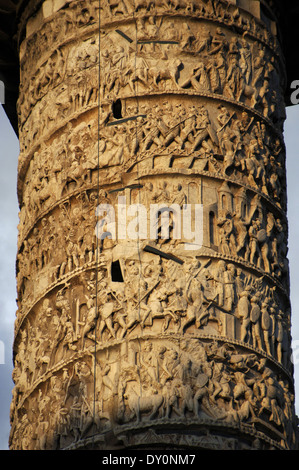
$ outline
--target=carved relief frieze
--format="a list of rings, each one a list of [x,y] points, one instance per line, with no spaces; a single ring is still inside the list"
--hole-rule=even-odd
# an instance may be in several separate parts
[[[95,365],[89,356],[75,362],[67,362],[50,378],[41,384],[31,393],[39,397],[34,408],[28,408],[26,398],[17,411],[21,418],[15,430],[16,434],[26,431],[24,438],[20,443],[20,449],[56,449],[78,444],[95,431],[102,433],[102,443],[105,444],[105,434],[112,429],[110,424],[114,422],[115,434],[120,436],[125,431],[129,440],[131,431],[137,432],[150,424],[166,424],[171,420],[178,423],[184,422],[189,424],[214,422],[214,426],[238,428],[246,435],[267,442],[262,433],[264,429],[270,430],[271,445],[287,449],[293,444],[295,431],[288,426],[291,413],[290,389],[287,376],[279,375],[266,360],[254,352],[250,355],[239,346],[229,345],[222,341],[209,338],[200,341],[195,338],[185,343],[171,337],[162,341],[158,339],[133,341],[110,349],[108,353],[98,352]],[[40,435],[25,437],[34,431],[30,423],[35,412],[40,418],[40,423],[46,425],[40,442]],[[45,414],[51,415],[51,424],[45,418]],[[66,432],[71,424],[72,433]],[[89,397],[95,396],[94,403]]]
[[[41,296],[23,318],[19,338],[26,324],[41,330],[39,317],[45,326],[45,341],[39,340],[37,346],[48,348],[56,358],[51,359],[52,364],[67,356],[64,345],[70,352],[93,348],[95,344],[101,347],[137,335],[176,334],[187,335],[214,335],[245,343],[251,348],[262,351],[286,369],[292,369],[289,355],[290,341],[289,306],[286,297],[281,295],[277,287],[257,274],[251,272],[240,265],[220,259],[201,258],[197,261],[191,260],[182,265],[145,254],[142,265],[138,262],[136,253],[135,258],[110,260],[105,255],[101,256],[99,271],[92,265],[72,275],[63,283],[61,278],[57,285],[53,284],[45,299]],[[49,320],[54,322],[55,335],[51,334]],[[121,274],[116,275],[116,263]],[[58,339],[60,330],[64,341]],[[72,251],[72,261],[76,254]],[[171,274],[171,286],[168,279]],[[30,357],[34,356],[31,349]]]
[[[212,4],[203,0],[198,2],[188,1],[163,1],[154,2],[143,0],[138,0],[137,3],[126,0],[119,0],[110,5],[109,0],[106,0],[101,3],[100,10],[102,26],[117,25],[136,17],[141,21],[145,18],[154,17],[156,14],[159,18],[170,18],[183,17],[201,20],[206,20],[213,24],[223,27],[231,27],[232,25],[241,33],[245,33],[267,45],[277,51],[280,47],[275,35],[267,23],[261,21],[260,15],[256,16],[251,14],[248,10],[244,10],[243,6],[224,1],[214,1]],[[154,32],[150,33],[154,38]]]
[[[287,291],[288,287],[287,238],[287,227],[284,215],[272,205],[267,206],[260,195],[239,186],[216,180],[212,181],[205,176],[197,179],[191,176],[180,177],[164,174],[164,183],[159,184],[154,176],[140,179],[138,184],[120,192],[109,187],[98,194],[95,188],[76,193],[57,204],[36,223],[21,242],[17,262],[18,289],[19,301],[38,297],[47,283],[52,285],[64,276],[96,260],[96,246],[100,250],[109,250],[117,243],[123,244],[116,229],[114,234],[97,241],[96,234],[96,207],[107,203],[112,209],[115,216],[115,228],[119,227],[120,216],[118,209],[119,196],[124,197],[127,212],[131,204],[141,204],[146,214],[147,226],[141,240],[148,237],[158,248],[178,254],[183,258],[186,256],[185,246],[188,227],[182,226],[185,222],[184,207],[196,204],[202,205],[203,209],[200,225],[204,233],[201,246],[194,245],[193,254],[202,254],[203,250],[207,249],[216,254],[243,264],[270,277]],[[153,221],[150,208],[162,202],[166,208],[178,207],[179,213],[173,213],[174,223],[180,226],[180,237],[173,230],[169,221],[169,236],[162,238],[159,229],[153,236],[150,232]],[[197,242],[194,236],[191,241]]]
[[[280,136],[275,132],[264,122],[245,110],[241,112],[235,108],[228,105],[220,104],[216,108],[208,101],[203,100],[189,102],[185,99],[179,103],[175,100],[168,99],[164,101],[159,100],[157,105],[154,100],[151,109],[143,105],[140,99],[140,110],[141,115],[136,122],[132,121],[128,123],[123,142],[124,155],[123,164],[128,171],[138,171],[139,175],[145,174],[150,170],[155,173],[156,168],[180,170],[190,170],[190,174],[200,173],[232,180],[252,188],[256,191],[262,193],[280,207],[285,210],[285,201],[283,197],[285,186],[284,170],[285,166],[285,150]],[[116,133],[124,124],[116,126]]]
[[[99,57],[99,48],[98,41],[93,37],[90,39],[83,40],[80,46],[75,45],[71,47],[67,46],[55,50],[45,63],[41,65],[34,75],[28,73],[30,81],[26,75],[23,81],[18,103],[20,118],[19,123],[22,128],[31,113],[41,100],[48,100],[55,101],[51,99],[51,95],[56,96],[56,104],[58,108],[62,108],[62,101],[64,97],[70,99],[70,109],[75,110],[80,106],[88,105],[92,94],[96,92],[92,89],[96,86],[91,79],[93,75],[97,76]],[[82,87],[81,91],[76,90],[77,95],[72,95],[70,88],[76,83],[81,83]],[[68,90],[71,96],[67,97],[65,82],[70,84]],[[54,110],[52,105],[52,119]],[[35,86],[38,81],[39,87]]]
[[[91,443],[98,449],[120,448],[157,445],[214,449],[292,449],[296,441],[289,285],[285,155],[283,139],[285,71],[274,17],[267,17],[261,5],[219,0],[124,0],[48,2],[37,7],[21,37],[20,52],[20,90],[18,104],[20,147],[18,185],[20,216],[16,266],[18,307],[15,325],[11,447],[24,450],[88,449]],[[23,27],[33,5],[28,5],[23,14]]]
[[[138,33],[142,39],[130,38],[132,28],[111,31],[104,36],[101,43],[101,63],[103,63],[100,92],[102,98],[117,99],[131,94],[156,93],[183,93],[210,96],[220,95],[229,100],[235,101],[240,104],[246,104],[280,126],[284,120],[283,99],[279,94],[283,91],[276,86],[274,95],[273,83],[277,83],[280,71],[276,70],[276,64],[273,60],[273,54],[258,42],[250,41],[245,37],[231,37],[231,33],[221,28],[208,25],[202,26],[200,36],[196,37],[196,23],[171,21],[165,23],[153,17],[140,22],[142,29],[138,23]],[[158,45],[146,32],[147,27],[150,31],[156,30]],[[120,77],[117,71],[120,64],[124,72]]]
[[[96,250],[97,244],[95,232],[96,222],[95,212],[98,203],[108,203],[108,199],[104,190],[100,198],[94,190],[74,196],[72,200],[67,200],[48,214],[41,218],[39,222],[23,241],[17,257],[18,300],[25,304],[40,295],[47,285],[51,285],[66,275],[96,260]]]
[[[22,80],[26,80],[30,74],[38,69],[41,63],[63,45],[77,40],[79,36],[84,39],[90,35],[90,31],[96,31],[98,27],[99,16],[98,18],[99,5],[97,1],[91,1],[87,4],[83,1],[68,1],[67,8],[60,8],[52,15],[46,15],[44,10],[37,20],[35,27],[31,28],[23,40],[20,45],[20,72]],[[36,42],[40,44],[36,48]]]

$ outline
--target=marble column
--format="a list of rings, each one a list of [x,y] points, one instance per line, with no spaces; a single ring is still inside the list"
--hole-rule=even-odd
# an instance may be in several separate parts
[[[15,361],[10,444],[12,449],[166,449],[295,449],[297,444],[291,342],[287,235],[284,131],[286,74],[274,10],[262,8],[259,1],[175,1],[123,0],[115,1],[49,1],[27,5],[22,14],[23,35],[20,39],[20,90],[18,104],[20,149],[18,187],[20,214],[17,266],[18,309],[15,327],[14,356]]]

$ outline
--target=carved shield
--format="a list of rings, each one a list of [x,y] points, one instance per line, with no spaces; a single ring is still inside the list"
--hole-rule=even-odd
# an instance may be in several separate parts
[[[196,380],[196,383],[197,387],[201,388],[205,386],[207,383],[209,379],[207,375],[203,373],[202,373],[200,374],[199,374]]]
[[[259,320],[260,316],[260,309],[258,305],[254,305],[251,311],[250,316],[250,320],[254,323],[255,323]]]
[[[259,230],[257,234],[257,238],[259,242],[265,242],[267,237],[267,234],[265,229],[260,229],[262,230]]]
[[[269,330],[271,325],[271,320],[270,316],[267,311],[264,311],[262,314],[262,328],[265,330]]]

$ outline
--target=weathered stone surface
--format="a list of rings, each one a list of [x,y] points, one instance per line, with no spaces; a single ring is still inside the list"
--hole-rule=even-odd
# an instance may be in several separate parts
[[[20,44],[20,92],[17,106],[20,138],[19,179],[20,218],[17,265],[18,301],[14,346],[15,362],[10,444],[12,449],[51,449],[144,447],[234,449],[293,449],[297,446],[291,345],[286,205],[285,154],[283,135],[286,78],[283,55],[277,34],[278,24],[265,16],[258,1],[119,1],[113,2],[47,1],[34,10],[29,3],[20,20],[27,30]],[[150,232],[151,208],[158,204],[173,208],[168,236],[164,237],[162,219],[157,219],[156,231]],[[104,229],[116,237],[99,239],[94,232],[106,206],[115,210],[115,223]],[[202,238],[190,236],[196,229],[195,205],[202,206]],[[193,227],[187,225],[187,208],[191,209]],[[136,211],[139,206],[139,232],[136,236]]]

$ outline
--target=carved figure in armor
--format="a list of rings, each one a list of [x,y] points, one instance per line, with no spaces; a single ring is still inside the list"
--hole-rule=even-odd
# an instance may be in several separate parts
[[[258,293],[257,293],[251,297],[251,305],[250,318],[252,329],[252,336],[253,346],[258,348],[263,349],[261,339],[260,321],[261,311],[259,304],[259,300]]]
[[[260,250],[258,242],[258,234],[259,226],[258,221],[253,221],[248,231],[249,239],[249,251],[248,260],[253,264],[260,256]]]
[[[266,352],[270,355],[272,354],[271,345],[271,339],[270,339],[272,327],[272,321],[269,312],[269,307],[267,299],[265,299],[261,306],[261,328],[263,332],[263,337],[266,349]]]
[[[82,337],[82,347],[83,347],[85,339],[92,330],[94,330],[94,329],[96,325],[96,321],[98,317],[98,313],[96,308],[94,299],[92,298],[91,298],[87,300],[87,313],[86,317],[83,322],[78,322],[83,326]]]
[[[100,340],[102,340],[102,335],[105,328],[107,328],[112,337],[116,339],[116,333],[114,329],[113,322],[113,315],[117,309],[121,308],[111,292],[107,291],[102,293],[101,298],[101,305],[99,308],[99,332]]]
[[[241,327],[240,340],[246,342],[250,342],[251,337],[250,332],[250,324],[251,326],[250,313],[251,306],[250,299],[250,292],[251,288],[247,287],[244,291],[240,293],[238,302],[237,311],[237,315],[239,319],[240,317],[241,323]]]

